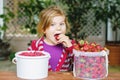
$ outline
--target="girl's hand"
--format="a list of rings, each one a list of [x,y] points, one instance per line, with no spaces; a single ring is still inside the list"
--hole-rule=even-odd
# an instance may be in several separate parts
[[[60,43],[61,43],[66,47],[71,47],[72,45],[71,41],[68,36],[67,36],[63,34],[59,34],[57,38],[57,42]]]

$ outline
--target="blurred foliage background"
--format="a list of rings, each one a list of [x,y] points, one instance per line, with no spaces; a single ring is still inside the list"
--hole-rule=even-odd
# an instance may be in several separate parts
[[[40,11],[49,6],[54,5],[58,5],[64,10],[65,10],[69,21],[71,25],[71,28],[69,33],[67,33],[67,35],[76,40],[83,39],[87,39],[85,38],[91,35],[94,36],[105,36],[105,41],[107,41],[107,37],[108,23],[111,23],[112,29],[114,33],[115,31],[115,39],[112,41],[116,44],[118,44],[119,41],[120,43],[120,39],[118,39],[119,34],[120,30],[120,9],[119,11],[120,5],[120,0],[21,0],[11,0],[11,2],[17,1],[15,2],[17,6],[12,8],[13,7],[8,7],[7,4],[4,7],[4,14],[1,14],[0,17],[1,18],[3,19],[3,25],[0,25],[0,37],[2,32],[4,36],[0,39],[5,41],[6,33],[13,34],[17,32],[19,33],[20,32],[16,29],[20,29],[22,33],[23,30],[25,33],[33,34],[37,34],[36,27],[37,24],[39,20],[38,18]],[[12,26],[8,24],[11,23],[14,27],[15,28],[10,27]],[[8,44],[9,40],[5,43]],[[6,2],[8,1],[6,0],[5,0]],[[11,31],[8,30],[12,29],[11,30]],[[90,19],[88,18],[91,17]],[[9,31],[8,33],[6,32]],[[102,33],[105,32],[104,34]],[[3,42],[2,40],[1,42]],[[11,32],[12,31],[14,32]]]

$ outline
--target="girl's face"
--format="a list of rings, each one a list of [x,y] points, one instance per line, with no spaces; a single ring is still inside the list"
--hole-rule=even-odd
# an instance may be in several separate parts
[[[58,34],[65,34],[66,33],[66,29],[65,18],[64,16],[55,16],[54,18],[53,16],[52,22],[49,27],[50,28],[47,28],[44,32],[45,36],[46,34],[45,41],[46,43],[50,45],[54,45],[58,44],[56,38],[55,40],[55,35]]]

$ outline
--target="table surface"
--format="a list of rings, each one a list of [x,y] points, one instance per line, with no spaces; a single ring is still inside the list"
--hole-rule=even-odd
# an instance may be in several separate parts
[[[72,73],[73,72],[49,72],[48,77],[43,79],[39,79],[42,80],[81,80],[83,79],[77,78],[75,78]],[[17,72],[4,71],[0,71],[0,80],[19,80],[19,78],[17,78],[16,73]],[[104,80],[120,80],[120,72],[118,73],[109,73],[107,78],[103,79]]]

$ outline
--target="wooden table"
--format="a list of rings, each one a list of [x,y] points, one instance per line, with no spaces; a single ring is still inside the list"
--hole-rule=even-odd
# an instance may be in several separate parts
[[[83,80],[81,79],[75,78],[72,73],[73,72],[49,72],[48,77],[40,80]],[[20,80],[18,77],[17,79],[16,72],[10,72],[4,71],[0,71],[0,80]],[[104,80],[120,80],[120,73],[109,73],[107,78],[103,79]]]

